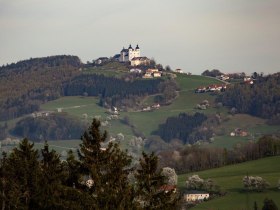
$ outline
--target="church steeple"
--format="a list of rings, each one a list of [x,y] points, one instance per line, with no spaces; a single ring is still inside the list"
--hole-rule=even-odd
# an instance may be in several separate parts
[[[135,49],[140,49],[138,45],[138,43]]]

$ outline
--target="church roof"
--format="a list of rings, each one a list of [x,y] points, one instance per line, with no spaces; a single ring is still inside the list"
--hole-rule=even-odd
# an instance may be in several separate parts
[[[128,52],[128,49],[123,48],[121,52]]]

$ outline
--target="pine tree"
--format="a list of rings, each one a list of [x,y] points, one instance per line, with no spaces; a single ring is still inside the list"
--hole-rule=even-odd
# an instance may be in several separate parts
[[[38,158],[38,151],[34,149],[34,144],[29,142],[26,138],[19,144],[19,148],[15,148],[12,152],[9,157],[5,159],[4,169],[5,173],[3,176],[4,184],[4,191],[2,191],[2,195],[4,195],[5,202],[2,202],[2,208],[11,209],[26,209],[30,210],[34,209],[38,209],[37,200],[40,195],[40,184],[39,182],[41,175]]]
[[[86,190],[94,199],[95,209],[135,209],[134,200],[133,188],[128,181],[128,176],[130,169],[131,159],[126,152],[121,151],[118,144],[110,142],[107,147],[102,148],[102,143],[105,142],[107,135],[107,131],[101,132],[100,129],[100,121],[94,119],[88,132],[85,132],[82,137],[82,143],[78,152],[81,163],[81,168],[85,178],[87,178],[88,184]]]
[[[55,152],[57,151],[51,150],[50,152],[47,142],[46,142],[43,149],[41,151],[42,156],[41,165],[42,174],[41,185],[41,191],[42,193],[40,197],[40,209],[64,209],[65,206],[64,201],[61,197],[63,193],[64,187],[61,182],[66,178],[60,159],[60,155]]]
[[[167,178],[162,175],[161,170],[158,170],[158,158],[153,152],[149,155],[143,152],[142,156],[143,156],[140,160],[140,168],[138,169],[135,177],[137,182],[136,185],[138,200],[143,209],[151,210],[149,209],[170,209],[174,208],[178,200],[177,194],[172,191],[165,191],[164,187],[167,183]]]
[[[264,201],[264,205],[262,209],[263,210],[278,210],[278,208],[272,199],[267,199],[267,197]]]

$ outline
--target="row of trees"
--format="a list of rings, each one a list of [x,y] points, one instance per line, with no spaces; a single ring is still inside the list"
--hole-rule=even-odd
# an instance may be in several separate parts
[[[254,141],[250,141],[246,143],[237,145],[231,149],[219,148],[211,148],[201,147],[197,145],[187,145],[182,149],[178,149],[174,151],[164,151],[160,153],[160,162],[163,167],[168,166],[174,168],[179,173],[198,171],[213,168],[220,167],[225,165],[234,164],[247,161],[265,157],[270,156],[280,155],[280,136],[264,136],[254,143]]]
[[[41,152],[33,148],[35,146],[26,139],[20,143],[19,147],[14,149],[10,155],[4,154],[0,166],[0,206],[2,210],[13,209],[24,209],[29,210],[36,209],[51,209],[56,210],[71,209],[75,210],[84,209],[106,209],[171,209],[176,206],[178,199],[178,193],[164,191],[161,187],[167,183],[167,179],[158,168],[158,158],[153,153],[149,155],[144,153],[139,161],[139,165],[135,166],[131,166],[131,157],[125,152],[120,150],[119,145],[111,142],[105,149],[101,146],[107,138],[107,132],[100,132],[100,122],[94,119],[88,131],[84,132],[78,153],[79,159],[76,159],[74,153],[70,150],[66,161],[61,161],[59,155],[53,150],[50,151],[47,142]]]

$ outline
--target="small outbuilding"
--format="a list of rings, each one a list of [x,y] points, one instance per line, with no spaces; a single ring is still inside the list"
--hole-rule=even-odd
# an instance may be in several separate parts
[[[185,192],[184,196],[184,200],[187,202],[192,202],[201,201],[208,200],[209,198],[209,193],[200,191],[188,191],[186,192]]]

